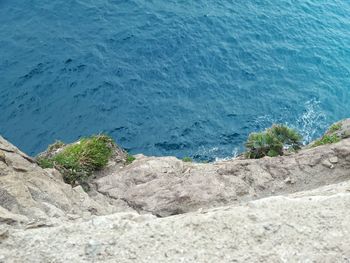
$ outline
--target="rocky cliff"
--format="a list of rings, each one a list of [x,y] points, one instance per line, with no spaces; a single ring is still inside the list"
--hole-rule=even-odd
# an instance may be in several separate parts
[[[350,262],[350,155],[349,120],[345,120],[334,133],[341,138],[340,142],[314,147],[306,147],[298,152],[285,156],[252,160],[242,158],[206,164],[184,162],[173,157],[147,157],[139,154],[131,165],[111,159],[107,167],[93,176],[90,181],[91,189],[86,193],[81,186],[73,187],[65,183],[61,175],[56,169],[41,169],[34,160],[0,137],[0,262],[216,262]]]

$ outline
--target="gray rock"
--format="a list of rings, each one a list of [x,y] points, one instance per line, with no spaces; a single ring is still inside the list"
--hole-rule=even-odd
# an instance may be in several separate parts
[[[19,224],[25,224],[32,220],[48,220],[59,223],[62,220],[69,219],[66,214],[75,214],[82,218],[87,211],[96,215],[109,214],[114,212],[131,210],[121,201],[111,199],[97,192],[91,192],[91,197],[79,188],[74,189],[69,185],[64,183],[59,172],[53,169],[43,170],[28,156],[9,143],[0,136],[0,148],[3,155],[2,159],[6,158],[6,163],[0,161],[0,223],[5,223],[14,225]]]
[[[9,236],[9,231],[8,227],[4,226],[0,226],[0,243],[4,240],[8,238]]]
[[[84,222],[75,222],[53,227],[12,231],[10,236],[3,240],[0,250],[4,262],[35,262],[118,262],[122,263],[135,262],[240,262],[348,262],[350,258],[350,213],[350,180],[339,184],[331,185],[310,191],[301,192],[296,195],[270,197],[234,206],[219,207],[201,212],[194,212],[160,219],[133,213],[121,213],[93,218]]]
[[[28,156],[0,137],[0,262],[109,262],[350,262],[350,137],[337,143],[313,148],[306,148],[295,154],[281,157],[252,160],[237,159],[207,164],[185,163],[173,157],[147,157],[140,154],[132,164],[126,166],[121,160],[112,160],[106,169],[95,175],[91,191],[87,193],[79,186],[73,188],[63,182],[61,174],[53,169],[43,170]]]
[[[329,135],[334,135],[334,134],[338,136],[338,137],[343,139],[348,138],[350,137],[350,117],[349,119],[345,119],[338,122],[333,125],[339,126],[339,129],[333,130],[329,130],[325,133]]]
[[[338,157],[334,156],[336,157],[332,157],[328,160],[333,164],[339,163],[338,162]]]
[[[338,143],[302,150],[298,153],[292,155],[272,158],[268,157],[257,160],[244,160],[238,159],[207,164],[187,163],[172,157],[150,157],[140,156],[130,165],[96,180],[97,190],[102,193],[118,200],[123,200],[132,208],[142,213],[150,213],[162,217],[194,211],[200,208],[207,208],[222,205],[232,204],[238,201],[243,201],[255,199],[275,194],[285,194],[309,189],[338,182],[350,177],[350,139],[345,139]]]

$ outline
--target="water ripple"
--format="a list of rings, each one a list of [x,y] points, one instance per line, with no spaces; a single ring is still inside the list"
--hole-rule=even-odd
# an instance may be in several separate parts
[[[350,1],[294,1],[290,0],[272,1],[241,0],[233,1],[198,1],[84,0],[64,1],[34,0],[29,2],[17,0],[9,1],[0,1],[0,133],[30,154],[39,152],[56,139],[72,141],[81,136],[102,132],[110,134],[124,147],[134,153],[161,155],[191,156],[203,160],[230,157],[243,150],[243,143],[250,132],[263,129],[275,122],[286,123],[300,130],[306,142],[320,135],[331,122],[348,116],[350,93],[350,33]]]

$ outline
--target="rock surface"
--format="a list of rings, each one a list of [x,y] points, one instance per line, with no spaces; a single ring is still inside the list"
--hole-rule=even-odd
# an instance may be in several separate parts
[[[349,119],[345,119],[334,124],[333,126],[339,127],[334,130],[332,130],[332,129],[326,132],[326,134],[331,135],[335,135],[342,139],[349,138],[350,136],[350,117]]]
[[[121,213],[105,216],[94,217],[83,223],[69,223],[56,227],[22,230],[12,229],[0,247],[0,261],[11,262],[44,262],[176,262],[350,262],[350,181],[292,195],[271,197],[250,202],[237,206],[227,206],[204,211],[174,216],[160,219],[150,215],[139,215],[135,213]]]
[[[350,179],[350,139],[345,139],[338,143],[303,150],[296,154],[272,158],[268,157],[256,160],[233,160],[207,164],[191,163],[183,162],[173,157],[152,157],[138,156],[136,161],[120,170],[96,180],[97,190],[102,193],[117,199],[126,201],[130,207],[142,213],[151,213],[157,216],[162,217],[193,211],[198,209],[230,204],[237,202],[255,199],[271,195],[291,193],[310,189]]]
[[[350,138],[345,138],[338,143],[311,148],[306,148],[297,153],[286,156],[253,160],[237,159],[207,164],[184,162],[173,157],[146,157],[139,154],[132,164],[126,165],[124,152],[120,152],[121,159],[113,158],[107,168],[97,173],[91,181],[92,190],[87,194],[81,186],[73,187],[63,182],[61,175],[56,169],[41,169],[34,160],[0,137],[0,262],[189,262],[350,262]],[[350,121],[346,120],[338,132],[346,135],[350,129]]]
[[[128,210],[128,207],[121,201],[113,200],[99,193],[93,193],[89,196],[80,186],[73,188],[69,185],[64,183],[61,176],[58,171],[51,169],[43,170],[28,156],[9,143],[0,135],[0,223],[15,224],[33,224],[33,222],[45,222],[45,224],[51,224],[56,222],[60,222],[65,219],[89,217],[93,214],[99,215]]]

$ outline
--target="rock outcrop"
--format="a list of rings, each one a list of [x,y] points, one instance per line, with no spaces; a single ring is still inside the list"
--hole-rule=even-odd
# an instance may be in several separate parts
[[[64,182],[59,172],[54,169],[43,169],[38,166],[33,159],[28,156],[9,143],[0,136],[0,223],[29,225],[32,224],[52,224],[66,219],[83,218],[87,218],[94,214],[99,215],[128,210],[128,208],[123,202],[111,199],[97,192],[91,192],[89,196],[80,186],[73,188]]]
[[[152,157],[138,156],[135,162],[119,171],[96,180],[97,190],[102,193],[119,200],[124,200],[134,209],[140,212],[153,214],[161,217],[194,211],[200,208],[206,208],[235,203],[239,201],[245,201],[273,195],[291,193],[305,190],[350,179],[350,139],[345,139],[338,143],[302,150],[298,153],[289,156],[271,157],[255,160],[234,160],[205,164],[183,162],[173,157]]]
[[[147,157],[139,154],[133,163],[126,164],[126,153],[122,150],[112,158],[105,169],[95,174],[89,181],[91,189],[87,194],[81,186],[73,187],[65,183],[57,169],[41,169],[34,160],[0,137],[0,262],[203,262],[350,262],[350,140],[349,136],[350,120],[346,120],[332,130],[342,141],[317,147],[306,147],[297,153],[273,158],[267,157],[257,160],[237,159],[205,164],[184,162],[173,157]]]
[[[211,210],[180,215],[160,219],[149,215],[139,215],[135,213],[119,213],[111,215],[94,217],[87,221],[78,223],[67,223],[56,227],[22,230],[10,229],[5,240],[0,241],[0,261],[7,262],[115,262],[123,263],[132,262],[229,262],[350,262],[350,182],[342,183],[295,195],[271,197],[250,202],[241,205],[216,208]]]

